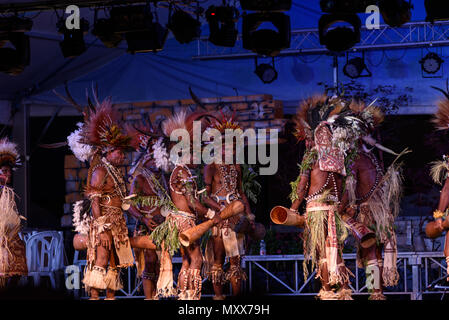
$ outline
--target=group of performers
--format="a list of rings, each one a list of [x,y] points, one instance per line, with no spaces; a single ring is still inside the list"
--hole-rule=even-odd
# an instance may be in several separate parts
[[[255,229],[255,219],[242,186],[242,167],[237,164],[227,164],[217,161],[200,168],[181,156],[173,160],[169,155],[176,142],[170,141],[170,136],[175,130],[185,129],[193,139],[193,123],[201,120],[203,129],[214,129],[222,133],[227,129],[239,128],[233,117],[219,116],[209,112],[180,112],[167,119],[156,129],[149,120],[136,124],[120,124],[118,113],[113,109],[109,99],[84,111],[84,122],[68,138],[68,143],[77,158],[90,163],[84,194],[85,198],[74,205],[74,225],[77,232],[74,241],[75,248],[87,247],[87,261],[83,282],[92,299],[98,299],[100,290],[106,290],[106,299],[114,299],[115,292],[121,288],[120,269],[130,267],[136,262],[138,274],[142,279],[146,299],[175,297],[181,300],[199,300],[201,296],[202,281],[204,277],[209,277],[213,284],[216,300],[224,299],[222,284],[231,282],[233,296],[239,296],[241,289],[241,281],[247,277],[241,266],[241,258],[245,252],[245,232]],[[138,154],[129,173],[130,179],[129,190],[121,168],[128,150]],[[182,263],[177,282],[177,289],[173,285],[172,257],[177,250],[181,253]],[[128,235],[124,210],[138,221],[133,236]],[[201,231],[194,228],[202,222],[210,221],[209,227]],[[182,242],[181,235],[187,231],[193,232],[192,237]],[[229,257],[230,269],[224,272],[225,257]],[[204,256],[200,245],[200,237],[206,244]],[[225,211],[231,213],[229,218],[221,219]],[[234,231],[246,223],[247,227]],[[206,186],[201,191],[199,185]],[[200,174],[205,178],[199,180]]]
[[[157,128],[147,121],[132,125],[121,123],[119,115],[109,99],[97,102],[84,110],[84,121],[67,139],[69,147],[80,161],[90,163],[83,199],[74,204],[73,223],[76,233],[73,246],[78,250],[87,249],[87,263],[82,280],[91,300],[97,300],[105,290],[107,300],[114,300],[116,291],[122,288],[119,270],[136,265],[147,301],[169,297],[181,300],[197,300],[201,299],[202,281],[206,277],[212,281],[215,300],[224,300],[223,285],[230,281],[233,296],[238,296],[246,276],[241,266],[247,235],[256,234],[257,225],[243,186],[244,166],[216,161],[206,165],[199,165],[189,159],[170,156],[177,142],[169,139],[179,129],[187,130],[192,148],[194,121],[201,121],[203,130],[214,129],[223,134],[226,129],[240,129],[234,117],[207,111],[179,112],[166,119]],[[357,242],[357,266],[365,269],[366,281],[371,300],[384,300],[383,288],[397,285],[399,278],[396,265],[397,251],[394,223],[399,211],[402,180],[399,158],[410,151],[406,149],[398,154],[380,144],[373,138],[384,118],[383,112],[376,106],[324,95],[303,100],[294,119],[296,139],[305,142],[306,150],[300,163],[298,178],[291,183],[291,208],[280,207],[291,224],[303,227],[304,257],[304,278],[309,278],[311,269],[322,284],[317,298],[324,300],[351,300],[350,277],[354,275],[345,265],[342,254],[345,241],[351,233]],[[11,178],[11,170],[17,167],[19,159],[15,144],[3,138],[0,142],[0,285],[5,286],[27,272],[24,242],[19,238],[20,222],[12,189],[7,186]],[[449,204],[449,156],[445,156],[444,161],[435,163],[431,172],[435,182],[444,184],[438,208],[434,213],[435,222],[431,225],[439,235],[449,228],[446,218]],[[440,104],[434,120],[439,129],[449,129],[449,94]],[[182,265],[174,287],[172,257],[179,251],[182,258]],[[379,150],[392,154],[396,158],[388,168],[384,168]],[[131,170],[125,174],[121,167],[130,151],[135,155]],[[128,233],[125,211],[137,221],[132,235]],[[224,141],[220,141],[224,155],[230,151],[235,158],[235,147],[226,147]],[[449,238],[446,234],[445,255],[449,261]],[[224,266],[226,256],[229,260],[229,268],[225,273]],[[282,223],[272,215],[273,223]],[[201,242],[206,243],[203,251]]]

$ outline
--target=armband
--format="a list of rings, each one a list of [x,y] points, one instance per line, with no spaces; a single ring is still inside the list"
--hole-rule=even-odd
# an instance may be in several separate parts
[[[213,210],[209,209],[208,210],[205,216],[206,216],[206,218],[210,219],[210,220],[214,218],[216,214],[217,213]]]

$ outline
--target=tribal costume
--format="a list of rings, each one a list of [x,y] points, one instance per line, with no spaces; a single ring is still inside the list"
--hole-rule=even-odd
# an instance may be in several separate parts
[[[396,163],[397,159],[409,151],[405,150],[399,155],[375,142],[369,135],[383,121],[384,115],[380,109],[371,105],[367,107],[362,103],[352,102],[349,106],[351,111],[338,117],[334,123],[334,135],[337,142],[349,156],[349,174],[345,181],[347,198],[350,207],[356,210],[354,219],[376,233],[376,246],[362,250],[361,246],[357,242],[358,250],[357,259],[358,267],[366,269],[368,291],[372,293],[370,299],[384,299],[382,292],[382,286],[395,286],[399,278],[396,265],[397,256],[396,239],[394,228],[394,220],[398,214],[401,192],[401,168]],[[375,146],[380,149],[397,156],[385,173],[380,166],[376,157],[367,146]],[[356,189],[371,186],[365,193],[356,195]],[[382,247],[384,251],[384,260],[381,255]],[[360,174],[359,170],[365,170],[364,174]],[[347,206],[341,209],[343,214]],[[376,172],[371,175],[367,172]]]
[[[172,275],[171,256],[182,247],[179,238],[179,234],[195,226],[198,214],[178,209],[171,198],[167,196],[167,200],[171,200],[168,209],[168,213],[164,222],[153,230],[151,238],[155,245],[162,249],[161,264],[161,272],[157,287],[159,296],[173,296],[173,283],[169,275]],[[198,197],[199,195],[195,178],[188,167],[183,163],[186,159],[169,159],[175,165],[169,180],[169,190],[172,195],[184,196],[187,201],[199,203]],[[187,252],[186,248],[182,248],[183,260],[189,261],[187,266],[183,265],[178,276],[178,285],[177,294],[179,300],[199,300],[201,297],[202,277],[200,268],[189,267],[194,261]],[[193,122],[200,119],[204,114],[195,112],[188,115],[184,110],[165,120],[162,124],[162,131],[167,140],[173,131],[179,129],[185,129],[190,135],[191,140],[193,136]],[[156,159],[157,166],[167,165],[167,149],[170,150],[170,147],[166,148],[160,146],[157,148],[160,160]],[[166,274],[163,281],[161,280],[163,267]],[[200,266],[202,265],[202,260],[194,262]],[[195,249],[197,244],[192,244]]]
[[[130,142],[131,137],[123,133],[123,129],[118,124],[119,116],[117,112],[113,110],[110,98],[99,104],[95,94],[96,107],[89,101],[90,109],[84,110],[84,123],[78,125],[79,129],[72,133],[68,138],[69,145],[77,158],[81,161],[91,160],[84,194],[88,200],[81,200],[74,205],[74,222],[75,230],[82,233],[87,233],[87,263],[84,273],[83,282],[90,293],[98,294],[98,290],[106,290],[114,292],[122,288],[119,269],[129,267],[135,264],[128,236],[128,231],[122,209],[122,205],[127,194],[126,184],[121,170],[109,162],[106,157],[117,150],[131,150]],[[98,265],[98,249],[103,246],[100,239],[103,234],[112,236],[111,250],[107,259],[110,267]],[[105,173],[98,185],[93,185],[93,175]],[[98,203],[99,216],[94,216],[94,203]],[[92,213],[88,212],[92,206]]]
[[[329,285],[343,284],[349,282],[350,271],[346,267],[338,265],[337,261],[339,255],[341,258],[343,244],[348,234],[343,222],[338,212],[339,197],[335,178],[335,174],[345,175],[344,159],[342,154],[339,149],[332,146],[331,143],[332,134],[328,127],[326,122],[321,122],[315,130],[314,137],[320,170],[327,172],[327,178],[325,184],[316,192],[306,197],[306,226],[304,236],[304,252],[305,256],[304,267],[305,277],[309,276],[306,264],[307,260],[311,260],[313,268],[319,258],[319,263],[316,277],[322,279],[321,266],[325,261],[326,263],[329,275]],[[315,257],[318,252],[319,257]]]
[[[308,144],[315,144],[305,154],[302,161],[300,175],[296,181],[292,183],[292,190],[291,199],[298,207],[301,200],[298,195],[298,184],[306,179],[307,183],[304,188],[304,198],[307,202],[305,215],[306,219],[306,224],[304,232],[304,275],[307,280],[308,274],[307,262],[311,261],[313,270],[316,266],[317,272],[316,277],[323,281],[328,278],[326,285],[331,286],[337,285],[340,289],[338,293],[334,293],[331,289],[327,290],[323,287],[317,297],[323,300],[332,299],[350,299],[349,279],[352,274],[349,269],[345,267],[342,257],[342,250],[344,241],[348,234],[347,228],[342,220],[338,211],[338,206],[340,202],[340,192],[337,186],[337,177],[344,177],[347,171],[345,164],[345,154],[334,142],[331,122],[342,110],[344,106],[339,99],[332,99],[324,96],[307,99],[301,106],[295,119],[296,129],[295,135],[300,141],[305,139]],[[316,169],[317,164],[320,171],[326,174],[326,179],[323,185],[315,192],[311,194],[309,190],[312,183],[311,172]],[[323,274],[323,267],[326,266],[327,274]]]
[[[6,185],[8,179],[6,179],[5,184],[0,186],[0,276],[0,288],[6,286],[9,278],[16,276],[25,276],[28,274],[25,245],[18,235],[21,229],[20,220],[25,218],[19,215],[16,205],[14,191]],[[16,144],[9,141],[5,138],[0,140],[0,168],[7,167],[14,170],[19,164],[19,157]],[[6,173],[0,171],[0,176]]]
[[[88,237],[87,264],[83,282],[86,286],[101,289],[109,288],[115,291],[121,289],[122,286],[117,268],[126,268],[134,265],[134,260],[128,236],[128,231],[123,213],[122,208],[103,204],[103,200],[107,202],[109,198],[118,197],[123,200],[126,195],[126,185],[120,170],[112,165],[103,157],[100,162],[89,169],[92,173],[100,167],[106,169],[107,174],[104,180],[103,186],[99,188],[94,188],[88,185],[84,194],[91,200],[97,197],[101,200],[101,216],[91,221],[89,228]],[[100,244],[99,234],[106,231],[111,231],[114,245],[114,254],[118,259],[118,261],[114,261],[114,265],[109,267],[107,272],[101,267],[95,266],[97,249]],[[114,188],[107,188],[105,183],[108,176],[114,183]]]
[[[214,201],[223,209],[234,201],[239,200],[245,204],[245,211],[223,221],[212,228],[210,236],[206,244],[205,255],[205,266],[204,270],[214,285],[215,294],[214,299],[223,299],[224,297],[221,293],[222,285],[229,281],[234,282],[233,289],[237,290],[234,295],[238,294],[241,280],[246,280],[246,275],[241,266],[241,260],[245,253],[245,235],[242,231],[238,232],[236,225],[243,223],[243,219],[253,222],[255,217],[251,213],[248,201],[242,189],[242,167],[234,164],[226,164],[214,163],[205,167],[205,172],[204,176],[207,193],[210,194],[209,201]],[[241,128],[235,120],[235,116],[227,117],[222,113],[221,121],[215,118],[214,124],[205,131],[214,129],[221,133],[222,138],[221,143],[225,144],[223,137],[227,130],[241,130]],[[225,273],[223,269],[224,257],[220,256],[223,247],[225,256],[229,258],[230,262],[229,270]],[[222,150],[235,152],[235,148],[229,146],[221,146]],[[214,248],[216,240],[218,247]],[[257,202],[257,195],[255,199]]]

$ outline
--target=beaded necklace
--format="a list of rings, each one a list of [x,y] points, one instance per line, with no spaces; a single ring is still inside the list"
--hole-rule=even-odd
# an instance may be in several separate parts
[[[363,202],[367,200],[374,192],[377,187],[378,187],[381,177],[383,174],[382,169],[381,169],[377,159],[372,153],[368,153],[364,152],[365,155],[367,155],[376,168],[376,176],[375,181],[373,185],[369,191],[365,195],[360,198],[356,198],[356,202]]]
[[[338,194],[337,183],[336,185],[335,177],[333,172],[327,172],[327,175],[326,180],[323,186],[318,190],[312,194],[306,197],[305,198],[306,202],[309,202],[318,199],[320,195],[324,192],[330,181],[332,180],[332,187],[335,195],[330,195],[329,199],[332,196],[333,200],[339,203]]]
[[[115,187],[115,189],[122,200],[125,198],[127,193],[126,187],[126,183],[125,182],[121,171],[106,160],[106,158],[102,158],[102,161],[108,173],[111,177],[114,183]]]

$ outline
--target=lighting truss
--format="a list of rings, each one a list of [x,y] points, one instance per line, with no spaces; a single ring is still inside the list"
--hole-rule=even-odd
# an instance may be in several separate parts
[[[361,28],[361,40],[350,51],[359,51],[380,50],[397,49],[445,46],[449,45],[449,21],[439,21],[432,24],[425,22],[416,22],[408,23],[396,28],[389,27],[388,25],[380,25],[378,29],[368,30],[364,27]],[[322,45],[320,45],[318,28],[306,29],[292,30],[291,35],[291,43],[290,48],[280,52],[280,56],[301,54],[306,55],[326,54],[330,52]],[[207,41],[207,37],[201,37],[198,41],[198,48],[197,55],[192,57],[195,59],[207,60],[214,59],[225,59],[253,57],[256,55],[248,50],[243,49],[241,35],[239,34],[234,48],[226,48],[214,46]]]

